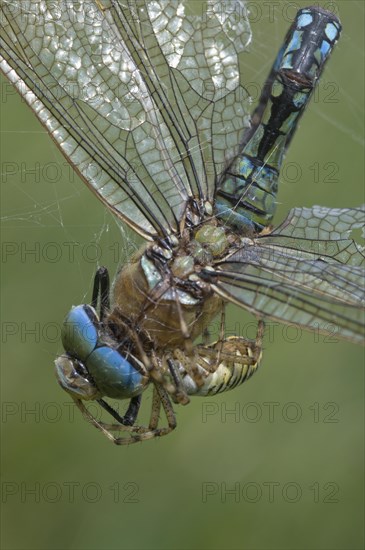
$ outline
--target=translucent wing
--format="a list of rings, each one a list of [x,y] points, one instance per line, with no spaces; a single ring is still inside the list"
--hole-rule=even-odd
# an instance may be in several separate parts
[[[213,200],[216,170],[221,170],[227,149],[234,155],[247,123],[247,94],[239,84],[238,55],[251,39],[242,1],[204,3],[207,11],[199,16],[187,15],[183,2],[160,0],[149,1],[83,0],[76,2],[33,0],[1,0],[1,47],[0,68],[15,85],[86,183],[113,212],[146,238],[167,235],[177,229],[189,197]]]
[[[364,250],[350,238],[351,230],[365,227],[365,209],[332,209],[315,206],[311,208],[298,208],[291,210],[285,221],[270,234],[259,237],[253,241],[247,241],[242,248],[210,269],[202,270],[202,276],[212,282],[214,290],[227,299],[245,307],[256,314],[283,322],[291,323],[323,332],[331,331],[343,338],[358,342],[364,342],[365,321],[364,316],[365,309]]]

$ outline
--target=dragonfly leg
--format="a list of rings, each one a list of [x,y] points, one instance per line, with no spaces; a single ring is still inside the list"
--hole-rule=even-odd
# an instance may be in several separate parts
[[[142,396],[141,394],[131,398],[127,411],[124,416],[120,416],[118,412],[114,409],[103,399],[98,399],[97,402],[112,416],[121,424],[125,426],[132,426],[135,422],[137,418],[141,403]]]
[[[98,301],[100,297],[100,321],[103,322],[107,313],[109,312],[110,308],[110,280],[108,270],[104,267],[100,267],[96,272],[94,278],[94,282],[92,296],[91,305],[95,310],[97,307]]]

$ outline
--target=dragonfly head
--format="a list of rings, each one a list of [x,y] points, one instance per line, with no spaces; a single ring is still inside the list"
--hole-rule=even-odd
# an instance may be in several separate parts
[[[61,387],[75,398],[86,400],[96,400],[101,398],[101,394],[95,385],[91,380],[84,365],[76,359],[66,354],[57,357],[55,363],[56,373],[56,377]]]

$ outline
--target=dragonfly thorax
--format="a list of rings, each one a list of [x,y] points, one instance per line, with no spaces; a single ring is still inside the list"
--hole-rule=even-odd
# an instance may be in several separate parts
[[[197,272],[210,265],[225,254],[232,244],[228,239],[224,228],[215,221],[210,221],[199,225],[199,228],[186,229],[179,241],[179,246],[166,251],[155,243],[141,249],[118,274],[114,286],[114,303],[116,307],[112,315],[118,314],[130,320],[132,324],[146,331],[157,347],[170,347],[183,345],[185,337],[181,326],[186,326],[193,341],[221,310],[223,306],[223,300],[213,293],[210,284],[197,276]]]

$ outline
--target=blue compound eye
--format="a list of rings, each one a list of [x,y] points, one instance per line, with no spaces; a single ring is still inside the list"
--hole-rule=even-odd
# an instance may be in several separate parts
[[[114,398],[120,398],[131,397],[140,393],[145,385],[145,377],[126,359],[115,349],[108,346],[101,346],[94,350],[88,358],[86,365],[88,372],[90,373],[95,384],[103,395]]]
[[[85,363],[87,358],[95,348],[98,342],[98,329],[99,321],[94,309],[88,305],[81,305],[73,307],[66,317],[63,326],[61,335],[64,348],[67,353]]]
[[[62,331],[62,340],[68,359],[59,360],[56,364],[59,382],[68,391],[77,395],[86,394],[81,398],[88,399],[88,393],[96,391],[105,396],[117,398],[133,397],[141,392],[146,385],[146,378],[134,366],[136,359],[129,361],[116,350],[118,343],[106,334],[93,307],[86,305],[80,305],[72,308],[66,317]],[[108,345],[104,342],[107,336]]]

